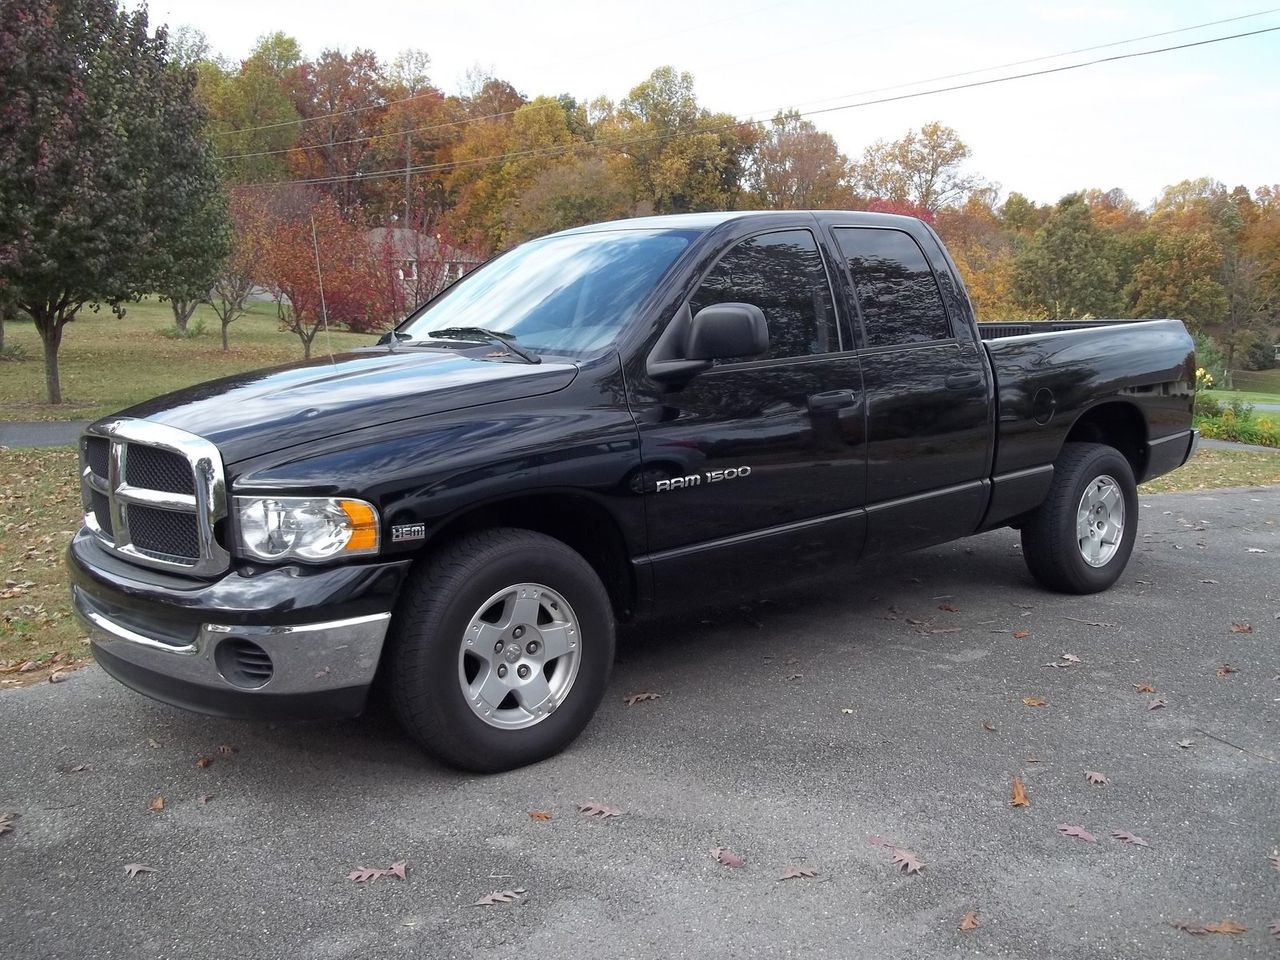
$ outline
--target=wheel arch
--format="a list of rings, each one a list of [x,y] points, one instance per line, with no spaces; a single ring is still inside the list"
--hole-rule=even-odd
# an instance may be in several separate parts
[[[1083,442],[1100,443],[1118,450],[1128,461],[1137,480],[1141,482],[1147,466],[1147,449],[1148,429],[1146,420],[1139,406],[1123,400],[1110,400],[1092,406],[1078,416],[1064,438],[1064,443]]]
[[[639,587],[621,527],[607,508],[588,495],[566,491],[550,491],[518,495],[474,506],[449,517],[433,529],[421,555],[426,556],[445,544],[474,531],[495,527],[506,527],[531,530],[559,540],[581,555],[594,569],[608,592],[615,616],[619,620],[630,620],[636,608]]]

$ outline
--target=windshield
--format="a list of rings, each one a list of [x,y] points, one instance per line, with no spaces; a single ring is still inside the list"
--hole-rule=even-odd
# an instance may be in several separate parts
[[[621,230],[551,237],[526,243],[469,275],[408,319],[398,332],[414,340],[432,340],[431,332],[455,328],[482,328],[515,337],[519,346],[532,350],[581,357],[609,345],[695,234],[681,231]]]

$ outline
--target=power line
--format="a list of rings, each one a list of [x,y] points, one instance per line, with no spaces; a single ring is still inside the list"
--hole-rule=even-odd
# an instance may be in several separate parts
[[[1091,52],[1210,27],[1280,12],[1280,7],[1254,13],[1197,24],[1047,55],[881,87],[866,89],[839,96],[804,102],[798,105],[820,104],[846,98],[907,88],[923,84],[947,80]],[[430,132],[514,115],[515,110],[439,123],[410,129],[350,138],[343,140],[247,153],[221,156],[216,159],[226,161],[241,160],[288,154],[297,151],[324,149]],[[245,128],[234,132],[243,133],[265,128]],[[755,111],[748,116],[776,111]]]
[[[801,112],[798,116],[805,117],[896,102],[1076,70],[1098,65],[1183,50],[1280,31],[1280,25],[1256,30],[1147,50],[1120,54],[1039,70],[879,98]],[[437,172],[540,155],[552,156],[576,149],[586,149],[602,146],[611,148],[725,131],[748,125],[753,121],[736,121],[729,124],[689,131],[673,131],[668,133],[621,140],[576,142],[549,148],[535,148],[468,160],[420,165],[411,168],[410,173]],[[318,185],[354,181],[366,181],[405,174],[405,167],[395,169],[355,174],[277,181],[260,181],[239,186],[276,186],[288,184]]]

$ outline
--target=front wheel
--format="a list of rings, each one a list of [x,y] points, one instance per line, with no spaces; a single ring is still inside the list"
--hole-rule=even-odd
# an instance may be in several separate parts
[[[1048,589],[1079,594],[1099,592],[1112,586],[1123,572],[1135,543],[1138,511],[1136,484],[1129,461],[1111,446],[1089,443],[1066,443],[1055,465],[1055,475],[1047,498],[1021,525],[1021,539],[1025,561],[1034,578]]]
[[[614,655],[614,622],[607,592],[590,564],[561,541],[524,529],[493,529],[465,536],[422,565],[411,580],[393,618],[388,674],[395,711],[404,728],[433,755],[452,766],[479,772],[496,772],[526,765],[561,751],[584,729],[603,697]]]

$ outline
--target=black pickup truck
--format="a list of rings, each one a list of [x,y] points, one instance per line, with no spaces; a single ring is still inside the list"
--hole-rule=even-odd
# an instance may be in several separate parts
[[[227,716],[332,717],[360,713],[372,688],[385,693],[405,727],[430,753],[458,767],[491,772],[538,760],[566,747],[589,721],[607,687],[617,621],[843,572],[860,562],[1005,526],[1018,527],[1030,573],[1047,588],[1081,594],[1106,589],[1122,574],[1136,538],[1136,483],[1179,467],[1195,451],[1193,343],[1178,320],[1068,325],[979,325],[953,263],[933,230],[916,219],[864,213],[761,212],[680,215],[592,225],[531,241],[479,268],[414,313],[378,344],[332,357],[210,382],[143,404],[89,426],[81,442],[85,522],[68,549],[73,598],[102,667],[131,688],[184,708]]]

